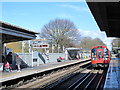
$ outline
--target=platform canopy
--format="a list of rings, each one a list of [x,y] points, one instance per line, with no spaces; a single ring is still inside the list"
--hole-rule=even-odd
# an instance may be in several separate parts
[[[86,0],[87,3],[97,23],[100,28],[101,31],[105,31],[108,37],[116,37],[120,38],[120,32],[119,34],[120,28],[120,0]]]
[[[2,43],[6,43],[19,41],[26,40],[35,39],[36,38],[36,34],[38,34],[38,33],[25,29],[17,26],[11,25],[11,24],[0,21],[0,36],[3,36],[1,37],[0,37],[2,42]]]

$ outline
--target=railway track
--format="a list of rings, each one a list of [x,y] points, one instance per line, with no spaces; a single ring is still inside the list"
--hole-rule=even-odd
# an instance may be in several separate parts
[[[105,76],[106,70],[89,70],[87,69],[74,75],[70,77],[69,77],[62,81],[58,83],[54,84],[50,86],[50,85],[44,88],[41,89],[54,90],[60,89],[69,90],[80,90],[85,89],[83,90],[93,89],[91,90],[103,89],[104,82],[105,78],[104,80]]]
[[[83,89],[88,90],[86,89],[92,88],[92,90],[95,89],[93,90],[100,88],[98,89],[102,89],[104,84],[105,76],[105,72],[106,74],[107,70],[96,70],[92,69],[90,61],[85,61],[87,62],[79,63],[79,64],[64,68],[65,69],[59,70],[50,74],[48,74],[41,78],[38,78],[31,82],[31,81],[27,83],[21,85],[13,88],[12,90],[16,90],[16,88],[20,89],[21,88],[28,88],[36,90],[54,90],[59,89],[70,90]]]
[[[99,85],[101,84],[98,82],[102,82],[101,81],[100,77],[103,77],[101,76],[103,72],[104,71],[94,70],[96,71],[92,71],[84,76],[85,77],[80,78],[78,81],[74,83],[69,87],[68,88],[67,90],[71,90],[84,89],[85,90],[90,89],[94,90],[93,89],[97,90]]]
[[[76,67],[71,68],[66,70],[53,75],[48,77],[46,77],[46,79],[39,80],[27,85],[20,87],[21,88],[34,88],[34,90],[55,90],[59,89],[70,90],[77,90],[86,89],[84,90],[93,89],[91,90],[103,89],[105,78],[106,75],[105,75],[107,71],[107,69],[105,70],[95,70],[90,67],[92,66],[87,64],[83,63],[85,64],[81,64]]]
[[[71,65],[70,65],[63,67],[59,68],[56,70],[51,70],[49,73],[49,71],[42,73],[44,74],[40,73],[34,75],[30,75],[27,77],[28,76],[20,78],[19,78],[16,80],[8,82],[10,81],[8,81],[6,82],[10,84],[10,85],[4,88],[3,86],[3,89],[12,89],[16,88],[14,89],[19,88],[36,88],[47,85],[51,84],[52,81],[52,83],[57,81],[62,78],[66,76],[68,76],[72,74],[73,74],[79,70],[81,69],[79,68],[83,68],[89,65],[91,65],[90,60],[87,60],[85,61]],[[15,81],[19,82],[14,84],[16,85],[13,85],[14,81]],[[4,85],[6,83],[5,81]]]
[[[88,67],[92,67],[91,66],[90,62],[86,62],[75,66],[62,71],[55,73],[52,74],[42,79],[39,79],[33,82],[26,85],[24,85],[18,88],[42,88],[47,86],[52,83],[56,82],[60,82],[58,81],[62,79],[65,77],[70,77],[76,74],[76,73],[86,69]],[[83,69],[82,67],[87,67],[85,68]],[[81,70],[80,68],[81,66]]]

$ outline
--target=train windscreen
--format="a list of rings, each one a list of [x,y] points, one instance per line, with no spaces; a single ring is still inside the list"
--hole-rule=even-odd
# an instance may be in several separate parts
[[[102,59],[100,58],[104,58],[104,60],[107,60],[109,57],[109,53],[107,52],[109,52],[107,48],[93,48],[91,51],[91,58],[94,60],[98,59],[96,58]]]
[[[95,60],[96,60],[96,48],[92,49],[91,53],[92,55],[92,59]]]
[[[104,48],[104,60],[107,60],[109,57],[108,49]]]

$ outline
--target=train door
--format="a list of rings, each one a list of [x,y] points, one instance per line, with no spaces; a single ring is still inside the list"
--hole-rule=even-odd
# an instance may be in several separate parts
[[[97,60],[96,55],[96,48],[93,48],[91,51],[91,59],[93,60]]]
[[[103,49],[98,49],[96,50],[97,54],[97,58],[98,60],[102,60],[103,58]]]

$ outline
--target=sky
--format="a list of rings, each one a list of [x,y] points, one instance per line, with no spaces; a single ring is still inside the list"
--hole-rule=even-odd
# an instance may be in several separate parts
[[[2,15],[0,16],[0,20],[8,23],[22,27],[30,30],[35,32],[39,32],[40,33],[41,28],[51,20],[53,20],[57,18],[63,19],[67,19],[72,21],[78,29],[81,32],[82,36],[89,36],[93,38],[99,37],[97,38],[99,38],[103,41],[110,47],[110,45],[112,38],[107,38],[105,33],[100,31],[100,30],[86,3],[82,0],[83,1],[69,2],[51,2],[53,1],[45,2],[10,2],[4,2],[0,3],[2,4],[1,10],[2,8]],[[39,38],[38,36],[37,38]]]

